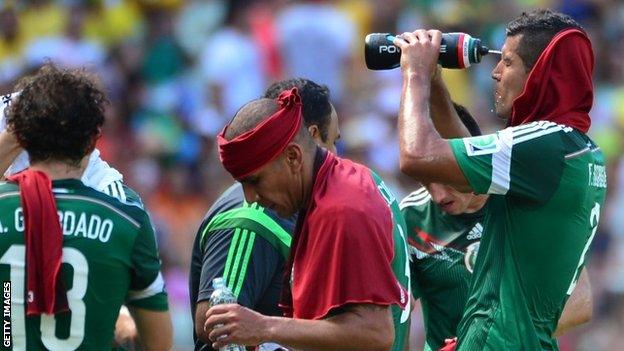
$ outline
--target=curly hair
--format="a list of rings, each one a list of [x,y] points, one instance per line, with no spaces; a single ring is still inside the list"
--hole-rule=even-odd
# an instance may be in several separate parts
[[[84,157],[92,151],[99,136],[104,122],[104,111],[107,100],[106,96],[97,86],[91,76],[82,70],[65,70],[48,63],[36,72],[34,76],[24,78],[18,84],[19,95],[9,107],[6,117],[7,127],[15,136],[19,144],[28,152],[31,162],[50,161],[62,161],[77,166]]]

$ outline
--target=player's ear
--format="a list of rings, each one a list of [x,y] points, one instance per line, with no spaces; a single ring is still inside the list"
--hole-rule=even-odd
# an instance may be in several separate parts
[[[320,139],[320,131],[318,127],[319,126],[312,124],[314,125],[311,125],[307,128],[310,135],[315,141],[319,139]]]
[[[285,161],[287,166],[292,172],[296,172],[300,170],[302,166],[303,156],[303,151],[300,145],[296,143],[290,143],[286,148],[283,153]]]
[[[96,132],[94,136],[93,136],[90,144],[88,148],[87,153],[89,155],[93,152],[96,146],[98,140],[101,138],[102,134],[102,127],[98,127]]]

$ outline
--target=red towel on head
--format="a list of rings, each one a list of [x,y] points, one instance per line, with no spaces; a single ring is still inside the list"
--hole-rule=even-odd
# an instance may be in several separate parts
[[[44,172],[28,169],[7,178],[19,184],[21,201],[23,209],[25,228],[27,281],[27,315],[52,314],[69,310],[65,287],[59,275],[61,265],[63,237],[58,217],[56,203],[52,191],[51,180]]]
[[[241,179],[251,174],[270,162],[282,153],[298,132],[302,122],[302,103],[296,87],[281,93],[278,98],[279,110],[252,129],[228,141],[224,138],[228,124],[217,137],[220,159],[225,169],[236,179]]]
[[[591,44],[586,34],[577,29],[569,29],[559,32],[544,50],[528,76],[523,93],[514,100],[509,126],[514,126],[540,120],[546,120],[572,127],[584,133],[588,131],[591,124],[589,115],[593,102],[593,92],[592,75],[594,60]]]

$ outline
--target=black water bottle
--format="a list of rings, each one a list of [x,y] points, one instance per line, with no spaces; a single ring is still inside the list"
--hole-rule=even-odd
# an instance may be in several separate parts
[[[486,46],[482,45],[481,40],[473,37],[465,33],[443,33],[440,47],[439,64],[445,68],[449,68],[462,69],[468,67],[472,64],[480,62],[482,56],[488,54],[489,50]],[[395,36],[389,33],[371,33],[366,36],[365,41],[365,59],[367,67],[372,70],[389,70],[400,66],[401,49],[393,44]]]

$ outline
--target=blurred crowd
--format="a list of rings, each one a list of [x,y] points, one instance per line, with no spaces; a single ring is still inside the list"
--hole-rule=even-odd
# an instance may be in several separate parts
[[[0,0],[0,94],[11,92],[16,80],[48,60],[66,67],[83,67],[97,74],[110,98],[104,134],[98,145],[104,159],[124,174],[125,181],[141,195],[156,227],[173,312],[178,350],[190,349],[192,327],[188,305],[188,271],[192,242],[200,222],[213,200],[233,181],[220,166],[214,137],[242,104],[261,95],[269,84],[282,78],[305,77],[328,86],[340,120],[341,138],[338,146],[339,154],[360,161],[380,173],[400,197],[419,186],[399,173],[396,122],[402,81],[398,70],[372,72],[364,67],[363,43],[366,32],[398,33],[424,28],[466,32],[481,39],[491,48],[500,49],[505,37],[505,24],[527,8],[546,7],[569,14],[584,26],[593,42],[595,57],[595,97],[590,134],[609,158],[609,193],[599,232],[592,245],[589,268],[594,297],[593,322],[561,339],[561,350],[614,350],[624,332],[624,231],[624,165],[621,161],[624,131],[624,3],[617,0],[528,0],[506,1],[472,0],[347,0],[326,1],[248,0],[127,0],[44,0],[16,1]],[[444,76],[455,101],[468,107],[486,133],[505,127],[492,111],[491,70],[498,57],[488,54],[481,63],[466,70],[444,70]],[[422,345],[422,325],[419,310],[414,311],[412,345]]]

